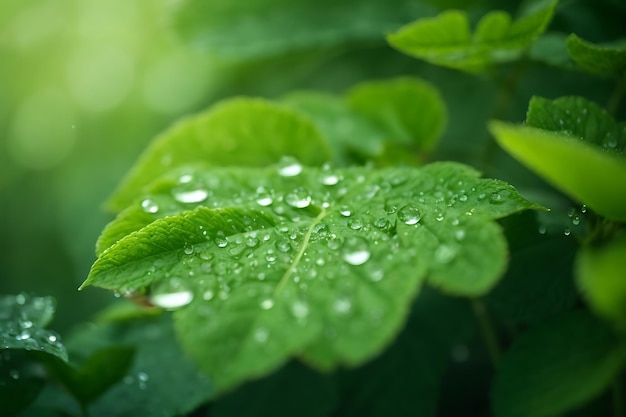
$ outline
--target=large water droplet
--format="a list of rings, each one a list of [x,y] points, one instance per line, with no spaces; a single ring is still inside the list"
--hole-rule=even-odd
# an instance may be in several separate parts
[[[183,191],[174,191],[173,194],[174,198],[179,202],[184,203],[199,203],[207,199],[208,195],[208,191],[204,189],[195,189],[197,190]]]
[[[338,176],[334,174],[325,174],[321,179],[321,183],[325,185],[336,185],[340,180],[339,176]]]
[[[359,230],[363,227],[363,223],[362,219],[358,218],[348,219],[348,226],[353,230]]]
[[[364,238],[354,236],[347,239],[344,243],[342,256],[345,262],[351,265],[361,265],[368,261],[371,255],[368,243]]]
[[[179,308],[189,304],[193,299],[193,293],[189,290],[182,290],[168,293],[155,293],[151,294],[149,298],[151,303],[156,306],[166,309],[171,310]]]
[[[268,310],[274,307],[275,303],[273,302],[275,301],[270,298],[266,298],[260,302],[260,307],[264,310]]]
[[[290,177],[299,175],[303,169],[302,165],[300,164],[298,160],[292,157],[283,157],[277,166],[279,175],[286,177]]]
[[[347,217],[351,216],[352,213],[350,208],[348,206],[344,205],[339,208],[339,211],[342,216]]]
[[[155,201],[151,199],[146,199],[142,201],[141,206],[144,211],[148,213],[152,213],[153,214],[158,212],[159,208],[158,204]]]
[[[420,221],[421,217],[421,213],[418,207],[414,205],[406,205],[399,210],[397,214],[399,220],[408,225],[415,225]]]
[[[303,189],[298,189],[290,193],[285,196],[285,202],[290,206],[296,208],[304,208],[308,207],[311,203],[311,198],[310,193]]]
[[[267,194],[260,194],[257,198],[256,203],[261,206],[266,207],[272,204],[273,202],[271,195]]]

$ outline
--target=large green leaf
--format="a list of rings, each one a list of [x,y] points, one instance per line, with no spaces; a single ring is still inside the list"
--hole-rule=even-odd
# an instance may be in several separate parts
[[[623,40],[619,46],[602,46],[591,43],[584,40],[572,33],[567,39],[567,50],[570,56],[581,68],[590,73],[601,76],[606,77],[622,78],[626,77],[626,45]]]
[[[493,11],[482,17],[472,35],[468,16],[465,12],[454,10],[446,11],[434,18],[426,18],[418,20],[389,35],[387,39],[392,46],[407,54],[427,61],[433,64],[471,72],[481,72],[495,64],[515,60],[521,56],[545,30],[551,19],[558,0],[540,2],[514,22],[508,13],[501,11]]]
[[[608,386],[623,367],[626,354],[611,332],[602,322],[582,312],[574,312],[532,329],[517,339],[512,347],[503,357],[497,373],[492,392],[493,408],[497,417],[546,417],[559,415],[580,406],[597,396]]]
[[[508,152],[551,183],[577,200],[587,205],[598,213],[610,219],[621,221],[626,220],[626,182],[619,180],[626,177],[626,161],[622,156],[601,150],[596,146],[565,134],[552,132],[527,126],[522,126],[493,121],[489,125],[490,130],[500,145]]]
[[[318,130],[308,118],[286,107],[260,99],[236,98],[221,102],[200,114],[183,120],[154,140],[108,202],[109,207],[115,211],[119,211],[128,206],[137,194],[141,193],[144,187],[167,171],[182,165],[194,163],[215,166],[264,166],[278,161],[285,155],[292,155],[311,165],[321,164],[331,159],[328,147]]]
[[[392,4],[373,0],[352,0],[341,2],[326,0],[303,0],[296,2],[285,0],[260,0],[241,2],[233,2],[225,0],[185,0],[174,9],[174,24],[179,33],[188,41],[220,56],[239,59],[260,58],[315,48],[327,48],[352,42],[377,41],[381,39],[382,34],[408,22],[412,18],[432,13],[433,8],[418,2],[406,0],[397,1]]]
[[[176,327],[186,349],[222,390],[274,370],[294,354],[319,368],[331,369],[342,363],[356,365],[378,353],[401,328],[411,302],[426,275],[430,283],[448,293],[464,295],[482,295],[494,285],[505,269],[506,243],[494,219],[531,207],[511,186],[500,181],[479,179],[477,171],[456,163],[436,163],[422,168],[350,169],[311,168],[298,165],[272,167],[265,169],[239,168],[203,170],[183,169],[153,186],[155,192],[146,198],[159,204],[150,223],[137,223],[122,232],[115,223],[128,226],[134,210],[145,210],[138,201],[107,228],[102,237],[112,244],[100,255],[84,285],[90,284],[123,292],[145,292],[154,304],[171,308],[189,304],[175,313]]]
[[[622,236],[603,247],[596,248],[590,247],[582,249],[578,256],[576,266],[578,283],[591,308],[601,315],[616,322],[619,326],[626,327],[626,281],[624,277],[624,260],[626,256],[626,238]]]

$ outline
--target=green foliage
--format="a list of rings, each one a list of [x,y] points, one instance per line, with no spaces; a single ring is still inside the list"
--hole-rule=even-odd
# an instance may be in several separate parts
[[[50,65],[28,59],[54,33],[54,10],[0,4],[0,36],[9,46],[0,56],[14,71],[0,70],[25,97],[6,87],[9,99],[0,98],[0,131],[7,133],[7,155],[0,155],[3,230],[0,237],[0,292],[30,291],[25,277],[40,276],[38,290],[55,295],[61,307],[53,326],[64,338],[49,330],[55,300],[22,294],[0,297],[0,415],[38,416],[289,416],[558,417],[623,415],[626,378],[626,290],[624,279],[626,192],[623,20],[624,6],[613,0],[593,3],[534,0],[506,3],[448,0],[383,1],[183,0],[166,9],[169,44],[154,36],[154,48],[143,52],[136,38],[156,16],[133,3],[114,0],[76,13],[81,33],[101,20],[107,7],[116,9],[106,40],[128,19],[131,49],[93,59],[55,50],[76,101],[59,100],[58,74],[49,89],[17,76]],[[150,143],[106,203],[115,219],[94,216],[95,209],[139,150],[141,139],[173,121],[146,113],[145,106],[173,115],[194,109]],[[36,157],[49,163],[71,148],[83,171],[64,167],[35,174],[24,167]],[[127,85],[135,104],[114,110],[107,96]],[[85,272],[93,264],[77,296],[72,274]],[[111,83],[109,75],[122,68],[128,77]],[[96,258],[89,252],[97,229]],[[88,117],[73,108],[89,107]]]
[[[475,31],[472,35],[468,15],[464,12],[455,10],[443,12],[437,17],[418,20],[389,35],[388,40],[393,47],[412,56],[425,60],[433,64],[471,72],[482,72],[495,64],[512,61],[520,57],[544,31],[552,18],[557,0],[541,2],[514,22],[508,13],[501,11],[493,11],[482,17],[476,26]]]

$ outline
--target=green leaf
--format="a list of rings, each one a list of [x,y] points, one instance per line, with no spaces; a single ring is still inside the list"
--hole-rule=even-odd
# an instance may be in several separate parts
[[[622,236],[600,248],[591,247],[583,248],[580,252],[576,263],[577,279],[581,291],[594,311],[600,315],[613,321],[620,326],[626,327],[626,280],[624,280],[624,261],[626,254],[626,238]]]
[[[407,54],[427,61],[433,64],[471,72],[482,72],[495,64],[518,59],[545,30],[551,19],[558,1],[541,1],[538,6],[526,11],[524,16],[513,22],[509,14],[502,11],[493,11],[482,17],[478,23],[474,34],[471,33],[469,18],[465,12],[455,10],[445,11],[436,17],[420,19],[387,36],[390,45]]]
[[[542,62],[555,67],[570,70],[573,66],[567,50],[567,35],[559,32],[548,32],[539,37],[533,44],[529,51],[529,57],[534,60]]]
[[[19,412],[30,405],[37,398],[44,386],[45,381],[42,377],[39,365],[33,362],[32,352],[17,350],[3,350],[0,354],[0,404],[2,405],[1,412],[3,416],[11,416]]]
[[[115,211],[120,211],[129,205],[137,194],[141,193],[146,186],[169,170],[187,164],[199,164],[211,166],[263,166],[277,162],[285,155],[291,155],[308,164],[319,165],[331,159],[325,140],[309,119],[291,109],[260,99],[236,98],[221,102],[200,114],[183,120],[158,137],[143,154],[109,201],[108,206]]]
[[[250,60],[313,49],[331,48],[335,46],[350,43],[380,40],[382,34],[408,22],[410,18],[431,13],[433,8],[419,2],[402,0],[389,4],[375,0],[350,0],[339,3],[328,0],[301,0],[296,3],[286,0],[259,0],[252,2],[235,3],[223,0],[185,0],[174,9],[174,26],[185,40],[222,57]]]
[[[581,138],[587,143],[593,144],[605,151],[622,154],[626,145],[626,123],[617,123],[604,109],[593,102],[581,97],[570,96],[551,100],[539,97],[532,97],[529,106],[526,119],[526,125],[533,127],[555,132],[561,132],[577,138]]]
[[[350,108],[372,120],[385,134],[385,144],[398,143],[415,152],[425,153],[433,150],[441,136],[447,121],[447,112],[444,102],[436,88],[429,83],[415,78],[399,78],[390,80],[360,83],[345,93],[345,99]]]
[[[626,220],[626,182],[617,179],[626,177],[626,159],[611,152],[605,152],[592,145],[570,136],[525,126],[519,126],[495,121],[489,123],[489,129],[500,145],[509,153],[555,186],[577,200],[587,205],[598,213],[612,220],[622,221]]]
[[[622,79],[626,76],[626,46],[623,41],[615,46],[609,45],[600,46],[586,41],[580,38],[576,34],[571,34],[567,39],[567,50],[571,58],[584,70],[590,73],[603,77],[610,77]]]
[[[132,362],[134,354],[134,349],[121,346],[114,346],[98,350],[89,356],[79,367],[75,368],[61,361],[47,361],[47,368],[66,388],[81,404],[88,404],[93,402],[114,384],[122,379],[128,370]]]
[[[267,378],[251,382],[217,400],[211,408],[211,417],[230,417],[235,416],[260,417],[269,416],[278,417],[285,416],[320,417],[329,415],[334,408],[337,398],[333,381],[329,376],[319,374],[294,361],[293,361]]]
[[[101,254],[84,286],[90,284],[119,291],[145,291],[154,304],[175,308],[190,304],[174,314],[178,334],[186,350],[213,379],[218,388],[225,389],[272,371],[294,355],[319,368],[331,369],[340,364],[357,365],[378,353],[398,332],[424,277],[448,294],[479,295],[489,290],[504,272],[507,247],[500,229],[492,220],[534,206],[520,196],[510,185],[496,180],[483,180],[471,168],[455,163],[437,163],[420,169],[410,168],[371,169],[358,167],[345,169],[311,168],[298,165],[272,167],[265,169],[240,168],[203,170],[183,169],[153,186],[157,193],[147,196],[164,208],[152,213],[154,221],[129,232]],[[140,211],[143,205],[138,201],[133,208]],[[203,197],[190,202],[188,195]]]
[[[530,330],[515,341],[512,347],[503,357],[498,369],[492,392],[493,407],[496,417],[545,417],[559,415],[582,405],[594,398],[604,391],[624,366],[625,354],[612,333],[598,320],[582,312],[574,312],[543,324]]]
[[[63,361],[68,361],[66,348],[61,344],[59,335],[55,332],[44,328],[51,320],[55,310],[55,301],[50,297],[36,297],[24,294],[19,294],[14,296],[0,296],[0,349],[16,349],[41,352],[57,357]]]

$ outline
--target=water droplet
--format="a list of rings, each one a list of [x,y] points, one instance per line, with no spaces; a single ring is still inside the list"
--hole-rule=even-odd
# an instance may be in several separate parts
[[[311,198],[310,193],[303,189],[298,189],[293,192],[286,195],[285,198],[285,202],[290,206],[296,208],[304,208],[308,207],[311,203]]]
[[[583,204],[581,207],[581,213],[586,214],[588,210],[587,206]]]
[[[256,201],[258,205],[265,207],[266,207],[272,204],[274,202],[273,201],[272,197],[268,194],[263,194],[258,196]]]
[[[193,293],[189,290],[181,290],[176,292],[164,293],[155,293],[151,294],[149,298],[151,303],[156,306],[169,310],[171,310],[179,308],[189,304],[193,299]]]
[[[138,380],[143,382],[147,382],[149,380],[149,376],[147,373],[143,372],[139,372],[137,376]]]
[[[455,231],[455,236],[456,240],[460,241],[464,239],[466,234],[465,230],[461,229]]]
[[[192,255],[194,252],[194,248],[191,246],[186,246],[184,249],[184,253],[187,255]]]
[[[440,263],[447,263],[453,260],[457,253],[457,249],[445,244],[441,244],[435,252],[435,260]]]
[[[543,235],[546,234],[547,230],[547,228],[545,226],[541,225],[538,230],[539,234]]]
[[[31,333],[29,331],[25,330],[24,330],[15,337],[17,341],[23,341],[28,339],[31,337]]]
[[[294,302],[291,306],[291,311],[294,316],[295,317],[301,319],[306,318],[309,314],[310,310],[308,305],[303,301],[298,300]]]
[[[380,218],[376,220],[375,219],[374,226],[380,229],[385,230],[389,228],[390,226],[391,225],[389,220],[385,218]]]
[[[214,291],[210,290],[208,290],[203,293],[203,298],[205,301],[209,301],[213,299],[215,294]]]
[[[248,237],[245,242],[246,246],[250,248],[254,248],[258,246],[259,245],[259,241],[257,238],[253,237]]]
[[[363,222],[362,220],[358,218],[353,218],[355,219],[350,219],[348,222],[348,226],[353,230],[360,230],[363,226]]]
[[[507,190],[501,190],[499,191],[491,194],[489,198],[489,202],[492,204],[501,204],[505,202],[507,198],[511,195],[511,192]]]
[[[226,238],[222,237],[216,237],[215,240],[216,245],[220,248],[223,248],[227,246],[228,244],[228,242]]]
[[[292,246],[288,240],[280,239],[275,242],[275,247],[280,251],[284,253],[286,253],[292,250]]]
[[[274,307],[275,303],[274,302],[271,298],[268,298],[261,301],[260,306],[263,310],[268,310]]]
[[[150,199],[146,199],[142,201],[141,206],[144,211],[148,213],[152,213],[153,214],[158,212],[159,208],[158,204],[154,201]]]
[[[58,338],[56,335],[49,335],[48,337],[48,341],[52,343],[53,343],[57,342]]]
[[[20,378],[20,374],[18,370],[13,369],[9,371],[9,375],[12,379],[17,380]]]
[[[421,213],[418,207],[414,205],[406,205],[399,210],[397,214],[398,218],[404,223],[408,225],[415,225],[420,221],[421,217]]]
[[[435,214],[435,220],[439,222],[443,221],[444,219],[445,218],[443,213],[442,212],[438,212],[436,213]]]
[[[342,216],[347,217],[351,216],[352,213],[349,207],[344,205],[339,208],[339,211]]]
[[[179,202],[184,203],[199,203],[207,199],[208,195],[208,191],[203,189],[195,189],[197,190],[183,191],[174,191],[173,194],[174,198]]]
[[[344,261],[351,265],[362,265],[370,259],[371,254],[369,250],[369,246],[366,240],[360,237],[355,236],[347,239],[344,244],[343,249],[343,257]]]
[[[254,336],[254,338],[257,342],[262,343],[266,342],[269,336],[269,332],[267,329],[263,328],[257,328],[254,332],[253,338]]]
[[[381,281],[383,279],[384,275],[384,270],[382,269],[378,269],[373,271],[370,273],[370,279],[375,282]]]
[[[332,174],[327,174],[322,177],[321,182],[322,184],[327,185],[336,185],[340,180],[339,176]]]
[[[564,230],[564,235],[566,236],[570,236],[571,232],[571,229],[568,227],[567,226]]]
[[[347,298],[342,297],[335,300],[333,304],[333,308],[338,314],[342,314],[343,315],[349,313],[352,307],[352,305],[351,301]]]
[[[571,219],[571,223],[575,226],[578,226],[580,223],[580,217],[577,215],[573,215]]]
[[[283,157],[277,166],[279,175],[285,177],[291,177],[299,175],[303,169],[302,165],[300,164],[298,160],[292,157]]]

